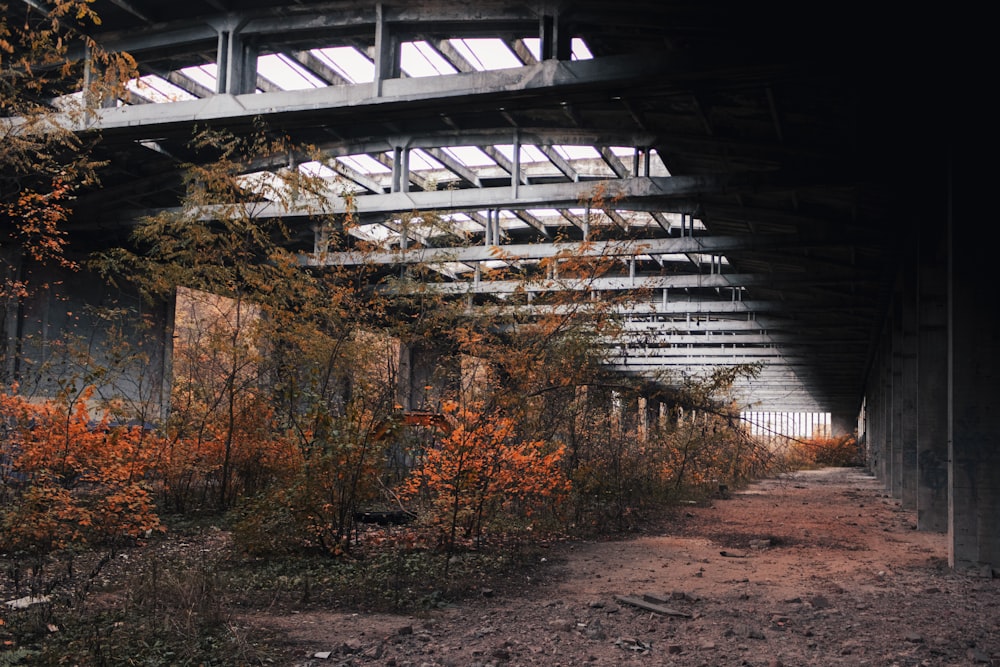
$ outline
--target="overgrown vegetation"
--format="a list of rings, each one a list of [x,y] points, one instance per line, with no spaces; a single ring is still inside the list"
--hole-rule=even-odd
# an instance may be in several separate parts
[[[262,200],[297,209],[322,232],[327,247],[377,251],[356,237],[349,196],[307,170],[290,168],[269,179],[251,175],[262,160],[276,156],[321,157],[308,147],[291,146],[261,126],[244,138],[208,130],[195,137],[183,206],[140,222],[130,246],[95,256],[91,269],[157,303],[175,303],[170,400],[159,402],[140,350],[130,349],[127,337],[107,337],[113,348],[81,350],[80,375],[63,379],[51,401],[28,400],[14,383],[0,391],[0,556],[4,571],[2,592],[22,602],[0,612],[0,664],[60,664],[66,654],[81,664],[260,664],[269,652],[237,624],[233,610],[241,604],[330,605],[409,609],[445,604],[531,561],[532,549],[554,538],[637,529],[678,499],[702,498],[763,474],[774,464],[772,452],[744,432],[728,391],[738,377],[758,372],[757,366],[725,368],[708,378],[628,378],[605,371],[601,351],[620,334],[614,297],[595,298],[586,283],[617,268],[618,258],[562,253],[527,266],[514,261],[482,277],[519,281],[522,288],[510,299],[470,301],[434,286],[445,278],[424,265],[391,274],[375,265],[304,267],[287,247],[291,231],[279,220],[258,217]],[[17,220],[18,253],[44,252],[61,261],[62,184],[52,181],[46,209],[4,194],[4,219]],[[177,543],[164,526],[195,520],[209,526],[190,540],[216,539],[220,547],[201,560],[141,556]],[[9,307],[28,292],[18,276],[7,276],[0,290]],[[442,225],[440,217],[427,213],[400,221],[401,228]],[[401,377],[403,358],[435,368],[420,384],[412,367]],[[330,199],[347,199],[347,214],[320,215]],[[0,47],[22,34],[3,22]],[[373,516],[405,525],[373,527],[363,521]],[[20,66],[4,59],[5,87]],[[573,280],[583,289],[548,289],[562,280]],[[106,313],[108,323],[131,315]],[[81,165],[74,179],[92,178]],[[51,57],[66,58],[61,42]],[[67,134],[65,148],[80,149]]]

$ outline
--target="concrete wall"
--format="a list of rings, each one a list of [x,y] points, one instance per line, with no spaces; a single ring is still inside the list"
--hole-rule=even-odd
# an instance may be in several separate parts
[[[902,242],[897,284],[891,299],[866,388],[864,423],[869,466],[904,507],[917,510],[918,529],[949,533],[949,563],[958,570],[989,576],[1000,575],[1000,386],[1000,332],[992,297],[993,251],[969,220],[963,221],[952,204],[949,179],[943,179],[939,200],[929,196],[913,220],[911,242]]]
[[[166,405],[165,379],[169,362],[169,333],[172,329],[172,304],[149,305],[133,294],[107,286],[99,277],[85,270],[74,271],[30,265],[22,266],[25,275],[36,288],[27,298],[7,300],[0,315],[0,382],[5,387],[16,381],[23,395],[41,398],[55,397],[61,392],[77,395],[87,386],[95,386],[94,400],[120,398],[136,419],[157,419]]]

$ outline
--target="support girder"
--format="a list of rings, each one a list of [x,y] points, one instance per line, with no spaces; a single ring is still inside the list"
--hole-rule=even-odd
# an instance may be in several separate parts
[[[398,213],[416,211],[457,211],[489,209],[564,208],[576,207],[598,193],[614,198],[615,210],[642,210],[644,206],[655,206],[659,210],[667,210],[675,199],[686,205],[689,197],[717,193],[787,187],[792,175],[776,172],[746,172],[737,174],[718,174],[664,177],[637,177],[573,183],[547,183],[520,186],[515,194],[512,187],[502,187],[414,192],[401,192],[361,196],[353,199],[351,209],[356,214]],[[257,218],[290,218],[345,214],[349,204],[338,197],[310,204],[304,202],[296,208],[283,207],[273,202],[261,202],[255,208]],[[224,212],[225,207],[204,206],[199,209],[204,220]],[[132,211],[132,217],[147,215],[150,211]],[[379,153],[376,158],[386,164],[387,158]]]
[[[442,294],[508,294],[559,291],[578,291],[589,292],[679,289],[732,288],[759,286],[787,287],[829,283],[864,282],[856,276],[847,277],[837,274],[824,275],[806,274],[688,274],[690,275],[602,277],[586,279],[541,279],[534,281],[512,281],[498,280],[473,282],[433,283],[421,286],[422,290]]]
[[[285,123],[324,122],[324,118],[334,110],[346,111],[353,116],[378,113],[383,110],[404,108],[416,102],[459,105],[485,103],[489,100],[514,94],[534,94],[557,97],[578,92],[585,95],[588,88],[624,85],[628,82],[665,75],[664,66],[656,61],[632,55],[622,55],[578,61],[547,60],[534,65],[500,70],[464,73],[430,78],[402,78],[348,86],[335,86],[304,90],[238,95],[219,94],[207,99],[97,110],[82,120],[66,116],[59,122],[77,131],[101,131],[107,139],[119,136],[138,136],[186,131],[192,124],[237,126],[249,124],[258,119],[278,125]]]
[[[620,241],[560,242],[529,244],[516,244],[409,249],[390,252],[330,252],[320,257],[306,256],[301,260],[308,265],[376,265],[415,264],[439,262],[473,262],[500,259],[542,259],[556,257],[578,258],[585,257],[634,257],[638,255],[665,255],[695,253],[729,253],[779,247],[793,247],[799,242],[795,237],[784,235],[748,235],[744,236],[715,236],[656,238]]]

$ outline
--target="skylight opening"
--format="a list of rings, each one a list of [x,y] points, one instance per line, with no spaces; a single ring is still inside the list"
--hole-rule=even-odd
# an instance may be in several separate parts
[[[368,224],[366,225],[359,225],[351,228],[351,234],[362,240],[378,244],[385,242],[394,233],[382,224]]]
[[[467,167],[488,167],[495,166],[495,162],[481,150],[477,147],[473,146],[455,146],[442,149],[447,153]]]
[[[259,171],[238,176],[237,181],[241,187],[260,196],[265,199],[272,201],[276,201],[281,198],[281,194],[287,190],[287,185],[283,179],[278,175],[268,171]]]
[[[181,73],[197,83],[211,90],[216,90],[217,84],[217,76],[218,68],[215,63],[207,63],[202,65],[187,67],[180,70]]]
[[[403,42],[400,46],[401,70],[411,77],[424,77],[454,74],[458,72],[453,66],[425,41],[418,41],[414,42]]]
[[[132,79],[125,85],[138,95],[155,103],[163,103],[193,100],[198,98],[185,90],[156,75],[147,75],[136,79]]]
[[[572,39],[571,44],[571,56],[572,60],[586,60],[593,59],[594,57],[588,46],[582,38],[577,37]],[[536,60],[541,60],[541,40],[535,36],[530,38],[525,38],[521,40]]]
[[[520,161],[522,164],[535,163],[545,163],[549,161],[545,156],[535,145],[521,145],[520,156]],[[513,157],[514,153],[512,144],[497,144],[494,147],[509,160],[513,161]]]
[[[539,208],[535,209],[526,209],[526,212],[538,218],[562,218],[561,214],[556,209],[546,208]]]
[[[331,169],[325,165],[317,161],[310,161],[298,165],[298,170],[304,175],[308,177],[316,177],[326,179],[330,179],[335,178],[337,174]]]
[[[448,40],[462,56],[478,71],[497,70],[501,69],[522,67],[523,63],[518,58],[502,40],[497,38],[470,38],[466,39],[455,38]]]
[[[411,149],[409,155],[409,165],[411,170],[441,170],[445,167],[428,154],[422,150],[418,149]]]
[[[277,85],[284,90],[297,90],[318,88],[326,86],[323,82],[303,68],[300,64],[282,54],[270,54],[258,57],[257,70],[260,75]]]
[[[366,175],[383,174],[391,173],[391,169],[367,154],[355,154],[357,155],[341,156],[334,159]]]
[[[369,83],[374,81],[374,63],[353,47],[346,46],[344,47],[330,47],[312,50],[313,54],[351,83]]]
[[[589,48],[582,38],[572,38],[571,44],[572,58],[574,60],[587,60],[595,58]]]
[[[632,158],[635,154],[635,147],[615,146],[609,147],[613,154],[621,158],[623,157]]]
[[[534,57],[537,60],[541,61],[541,40],[536,37],[534,38],[526,38],[522,40],[525,46]]]
[[[562,157],[569,160],[590,159],[600,159],[600,154],[593,146],[561,145],[553,147]]]

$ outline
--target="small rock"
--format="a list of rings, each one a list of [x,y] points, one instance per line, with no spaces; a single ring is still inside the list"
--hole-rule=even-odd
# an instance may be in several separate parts
[[[412,625],[401,626],[397,631],[397,634],[401,636],[412,635],[414,631]]]
[[[488,598],[492,598],[495,592],[491,589],[485,588],[481,591],[483,597]]]
[[[924,641],[923,636],[916,632],[910,631],[904,635],[905,640],[911,643],[923,643]]]
[[[820,595],[812,597],[808,601],[814,609],[823,609],[831,607],[829,600],[825,597]]]
[[[667,649],[667,654],[680,654],[682,651],[682,646],[678,644],[668,644]]]
[[[317,659],[325,660],[330,658],[332,654],[332,651],[323,651],[319,652],[313,653],[313,657]]]
[[[572,621],[564,619],[556,619],[549,621],[548,626],[551,629],[556,631],[567,632],[574,628],[574,624]]]
[[[595,620],[585,629],[585,635],[588,639],[601,641],[607,639],[607,635],[603,628],[603,627],[599,620]]]
[[[594,608],[599,609],[604,607],[605,603],[600,600],[594,600],[588,603],[588,608]]]
[[[747,625],[739,625],[734,628],[735,633],[740,636],[752,639],[765,639],[764,633],[760,630],[754,627]]]
[[[967,658],[975,663],[985,664],[989,664],[991,660],[990,656],[983,651],[977,648],[967,650]]]

